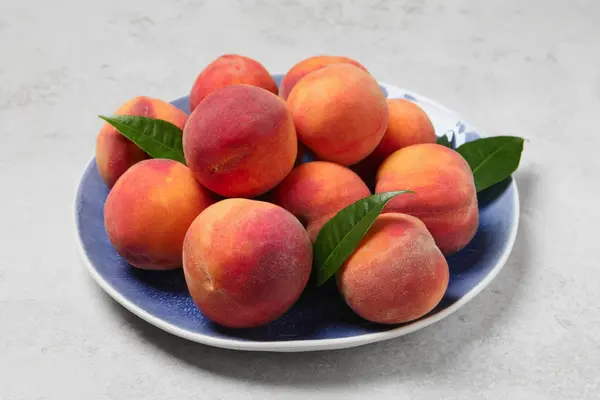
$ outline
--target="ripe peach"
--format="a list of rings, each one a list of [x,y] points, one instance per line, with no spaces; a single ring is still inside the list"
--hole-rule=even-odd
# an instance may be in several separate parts
[[[346,302],[358,315],[370,321],[385,324],[405,323],[421,317],[433,310],[443,297],[449,281],[449,271],[447,263],[424,224],[415,217],[398,213],[387,213],[379,216],[353,253],[346,261],[336,276],[338,287]]]
[[[284,77],[280,85],[279,94],[282,98],[287,99],[292,89],[299,80],[307,74],[332,64],[343,63],[350,64],[367,71],[359,62],[344,56],[317,55],[303,60],[294,65],[287,73]]]
[[[271,194],[270,200],[288,210],[300,220],[306,228],[312,241],[314,241],[322,226],[339,211],[349,205],[371,194],[364,182],[351,170],[335,163],[319,161],[314,161],[297,166]]]
[[[244,56],[233,54],[227,54],[219,57],[208,65],[197,77],[192,88],[190,95],[190,112],[194,110],[203,99],[215,90],[233,84],[247,84],[263,88],[277,95],[278,91],[276,82],[264,66],[255,60]]]
[[[140,161],[150,157],[134,143],[121,134],[110,124],[104,123],[97,137],[95,153],[97,166],[102,179],[108,187],[112,188],[119,177],[130,167]],[[132,99],[120,107],[115,114],[120,115],[132,115],[160,119],[168,121],[182,129],[187,121],[187,116],[185,112],[170,104],[157,99],[140,96]]]
[[[433,124],[423,109],[413,102],[405,99],[387,99],[389,116],[388,127],[382,139],[373,152],[360,162],[351,168],[366,180],[374,176],[377,170],[383,161],[396,150],[412,145],[426,143],[436,143],[436,136]]]
[[[292,114],[299,138],[320,159],[346,165],[353,164],[361,160],[374,150],[383,136],[388,123],[388,110],[385,98],[376,80],[368,72],[349,64],[341,63],[330,65],[308,74],[295,85],[288,97],[287,104]]]
[[[416,194],[406,194],[392,199],[387,205],[383,212],[399,212],[412,215],[422,220],[434,238],[438,246],[445,255],[449,255],[465,247],[476,234],[479,219],[477,198],[472,171],[467,163],[456,151],[437,144],[420,144],[406,147],[395,152],[384,161],[377,173],[376,193],[405,189],[413,190]]]
[[[225,197],[254,197],[266,192],[283,180],[293,167],[297,153],[297,139],[292,118],[283,101],[277,96],[263,89],[248,85],[231,85],[212,92],[192,113],[185,127],[183,137],[183,147],[186,161],[197,180],[211,190]]]
[[[201,312],[212,321],[225,326],[236,328],[255,327],[272,321],[286,312],[299,297],[308,281],[312,262],[312,246],[307,234],[296,218],[281,207],[265,202],[240,198],[223,200],[209,207],[194,220],[185,238],[183,253],[185,278],[192,297]]]
[[[132,265],[141,269],[160,270],[174,269],[182,266],[182,252],[184,236],[191,223],[213,200],[212,195],[196,181],[188,168],[179,162],[165,159],[149,159],[138,163],[125,172],[112,189],[105,203],[104,214],[105,225],[108,236],[116,251]]]

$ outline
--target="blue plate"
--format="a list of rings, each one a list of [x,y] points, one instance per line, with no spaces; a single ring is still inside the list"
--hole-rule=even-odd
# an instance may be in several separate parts
[[[428,315],[411,323],[391,326],[372,323],[361,319],[348,308],[336,289],[334,279],[320,289],[308,289],[294,306],[284,315],[268,325],[251,329],[228,329],[212,323],[198,311],[187,290],[182,270],[163,272],[144,271],[133,268],[118,255],[108,240],[103,221],[103,208],[108,192],[92,159],[83,173],[75,201],[76,236],[84,263],[97,283],[114,299],[136,315],[156,326],[181,337],[204,344],[231,349],[266,351],[307,351],[346,348],[393,338],[415,331],[442,319],[461,307],[483,290],[497,274],[507,259],[516,237],[519,214],[518,192],[515,182],[509,179],[479,193],[480,222],[476,236],[465,249],[449,258],[450,274],[449,286],[441,303]],[[456,145],[478,138],[479,134],[456,113],[418,94],[380,82],[383,92],[390,98],[406,98],[419,104],[430,116],[438,135],[451,131],[455,133]],[[172,102],[188,113],[188,97]],[[281,74],[274,76],[279,83]]]

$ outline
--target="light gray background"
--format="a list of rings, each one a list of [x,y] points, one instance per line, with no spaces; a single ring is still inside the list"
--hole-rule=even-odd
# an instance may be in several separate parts
[[[600,276],[598,248],[600,141],[597,119],[600,112],[600,1],[497,0],[449,1],[237,1],[0,0],[0,383],[0,399],[328,399],[600,399]],[[255,57],[272,71],[285,71],[303,57],[321,53],[348,55],[362,61],[378,79],[417,91],[461,112],[468,121],[490,135],[509,134],[528,137],[521,167],[516,176],[521,196],[521,223],[516,246],[506,266],[492,284],[466,307],[439,323],[403,338],[350,350],[300,354],[262,354],[217,350],[170,336],[125,311],[98,288],[81,265],[74,245],[72,205],[78,178],[94,150],[95,136],[102,123],[95,115],[114,111],[123,101],[140,94],[171,100],[188,92],[197,73],[211,60],[228,51]]]

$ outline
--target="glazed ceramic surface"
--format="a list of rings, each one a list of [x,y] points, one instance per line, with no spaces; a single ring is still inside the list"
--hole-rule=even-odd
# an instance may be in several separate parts
[[[121,305],[148,322],[175,335],[207,345],[242,350],[275,351],[307,351],[345,348],[397,337],[425,327],[449,315],[464,305],[488,285],[504,264],[515,241],[519,216],[519,205],[516,183],[510,179],[479,193],[480,222],[476,236],[465,249],[448,258],[450,269],[449,286],[441,303],[428,315],[411,323],[399,325],[379,325],[361,319],[348,308],[338,293],[333,280],[320,289],[309,289],[287,313],[272,323],[258,328],[239,330],[225,328],[212,323],[199,312],[187,290],[182,270],[167,272],[142,271],[128,265],[116,252],[108,240],[103,221],[103,208],[108,192],[97,171],[95,160],[92,159],[83,173],[76,197],[75,208],[76,234],[84,264],[98,284]],[[456,113],[421,95],[380,82],[382,89],[388,98],[405,98],[415,102],[427,112],[435,127],[438,136],[450,131],[455,132],[456,146],[482,136]],[[188,98],[184,97],[172,102],[188,113]],[[283,75],[274,75],[278,83]]]

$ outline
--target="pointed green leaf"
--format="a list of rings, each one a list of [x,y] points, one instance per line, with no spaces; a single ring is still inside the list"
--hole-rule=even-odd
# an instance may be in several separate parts
[[[453,131],[449,131],[449,132],[438,138],[437,139],[436,143],[443,146],[450,148],[452,148],[452,142],[451,138],[453,137],[454,133]]]
[[[318,234],[313,245],[313,279],[319,287],[333,276],[353,252],[381,212],[388,201],[398,195],[406,193],[413,193],[412,191],[403,190],[391,192],[379,193],[362,199],[346,207],[340,211],[324,225]]]
[[[133,142],[150,156],[154,158],[164,158],[178,161],[185,164],[185,159],[182,144],[182,130],[175,125],[167,121],[145,117],[137,116],[129,116],[117,115],[110,117],[100,115],[99,118],[103,119],[114,127],[124,136]]]
[[[491,186],[509,177],[518,167],[523,149],[524,139],[512,136],[496,136],[474,140],[459,146],[456,150],[469,164],[473,173],[476,188],[478,192]]]

